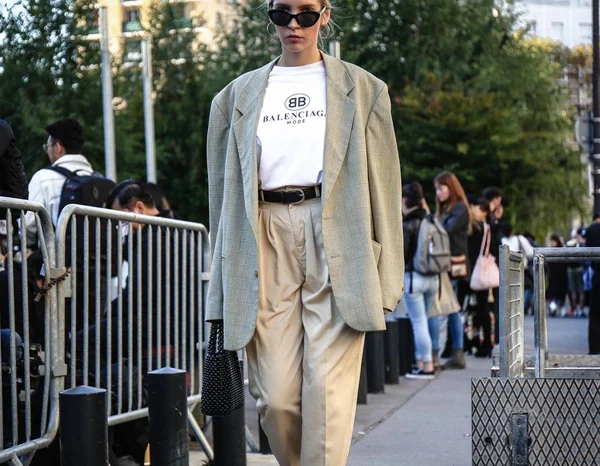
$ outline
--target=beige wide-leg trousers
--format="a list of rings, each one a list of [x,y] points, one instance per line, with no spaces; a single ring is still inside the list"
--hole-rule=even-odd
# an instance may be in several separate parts
[[[259,308],[255,335],[247,347],[249,370],[250,393],[257,399],[257,409],[261,415],[263,427],[275,456],[281,466],[345,466],[348,457],[354,422],[364,339],[364,333],[354,330],[344,322],[335,304],[332,292],[322,239],[321,220],[321,199],[314,199],[295,205],[260,202],[259,211]]]

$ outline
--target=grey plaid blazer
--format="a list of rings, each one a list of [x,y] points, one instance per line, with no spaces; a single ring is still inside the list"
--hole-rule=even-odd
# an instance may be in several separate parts
[[[401,182],[399,158],[391,116],[391,105],[386,85],[363,69],[323,54],[327,78],[326,93],[327,108],[322,202],[323,206],[322,229],[334,299],[347,324],[359,331],[385,330],[384,308],[394,310],[402,295],[404,271],[401,202]],[[207,142],[207,155],[209,187],[210,229],[212,244],[212,266],[207,299],[207,320],[224,319],[225,348],[232,350],[243,348],[253,337],[258,309],[258,188],[256,132],[263,99],[274,61],[258,69],[240,76],[220,92],[212,102]]]

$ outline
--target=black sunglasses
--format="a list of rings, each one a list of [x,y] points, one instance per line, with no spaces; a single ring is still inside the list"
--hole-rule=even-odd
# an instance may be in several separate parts
[[[274,24],[281,27],[289,25],[292,19],[296,19],[297,23],[302,27],[306,28],[314,26],[320,18],[322,13],[326,10],[325,6],[320,12],[312,11],[304,11],[296,14],[292,14],[284,10],[274,9],[269,10],[268,13],[269,17]]]

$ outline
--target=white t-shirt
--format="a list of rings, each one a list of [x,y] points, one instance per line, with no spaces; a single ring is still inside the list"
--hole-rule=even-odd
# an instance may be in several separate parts
[[[320,183],[322,178],[326,117],[326,78],[324,62],[322,61],[313,64],[296,67],[283,67],[275,66],[270,74],[261,112],[257,132],[258,158],[258,174],[262,190],[271,190],[287,186],[308,186]]]

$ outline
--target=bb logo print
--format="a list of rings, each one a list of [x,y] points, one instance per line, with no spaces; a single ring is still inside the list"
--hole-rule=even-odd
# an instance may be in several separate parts
[[[310,96],[303,94],[294,94],[286,99],[285,106],[288,110],[292,111],[296,111],[301,110],[307,107],[310,103]]]

